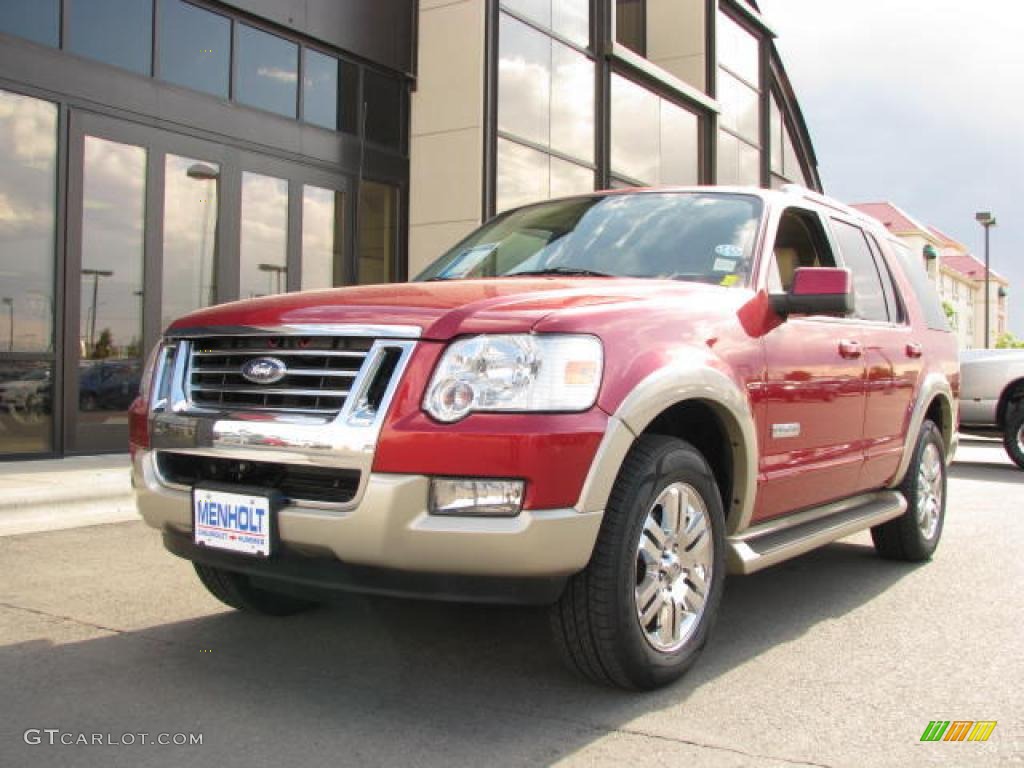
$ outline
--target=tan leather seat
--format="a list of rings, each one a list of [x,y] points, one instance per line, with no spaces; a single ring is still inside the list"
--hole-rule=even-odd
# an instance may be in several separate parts
[[[796,269],[800,266],[800,262],[797,250],[793,248],[783,247],[776,247],[774,251],[775,258],[782,289],[787,292],[790,290],[794,277]]]

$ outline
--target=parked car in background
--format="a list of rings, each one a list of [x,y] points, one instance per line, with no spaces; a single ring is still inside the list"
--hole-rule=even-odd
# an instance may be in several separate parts
[[[109,410],[124,410],[130,405],[138,390],[142,366],[138,359],[108,359],[97,361],[84,361],[79,370],[79,406],[84,411]]]
[[[883,558],[919,562],[932,557],[943,531],[947,466],[956,447],[958,372],[956,343],[921,262],[873,219],[807,190],[690,188],[612,192],[548,201],[504,213],[468,236],[410,284],[353,287],[262,298],[199,310],[172,323],[146,369],[141,396],[131,407],[132,456],[139,511],[173,553],[192,561],[205,588],[230,607],[278,616],[308,608],[332,588],[432,598],[547,603],[555,640],[569,667],[597,682],[634,689],[649,689],[677,679],[699,655],[713,624],[728,573],[749,574],[865,529]]]
[[[966,350],[961,353],[961,417],[960,432],[964,434],[1002,437],[1007,454],[1020,468],[1024,469],[1024,349],[991,349],[987,350]]]

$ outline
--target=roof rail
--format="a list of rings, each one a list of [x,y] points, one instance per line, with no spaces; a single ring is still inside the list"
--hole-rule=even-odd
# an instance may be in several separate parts
[[[790,183],[781,186],[781,191],[785,193],[799,196],[805,199],[839,212],[863,223],[874,225],[882,225],[877,220],[856,209],[824,195],[795,183]]]

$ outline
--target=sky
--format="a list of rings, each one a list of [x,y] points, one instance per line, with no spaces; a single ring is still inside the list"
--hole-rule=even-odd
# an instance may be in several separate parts
[[[758,0],[762,13],[778,35],[777,45],[803,111],[816,152],[825,193],[848,203],[889,201],[967,245],[979,258],[983,258],[983,229],[973,219],[976,211],[993,211],[998,223],[991,233],[991,268],[1009,278],[1009,327],[1019,337],[1024,337],[1024,1],[1006,0]]]

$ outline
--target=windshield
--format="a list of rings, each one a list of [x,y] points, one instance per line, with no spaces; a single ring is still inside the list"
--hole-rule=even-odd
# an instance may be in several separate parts
[[[678,279],[732,286],[746,285],[753,254],[754,242],[763,207],[758,196],[720,193],[658,192],[574,198],[543,203],[516,210],[490,221],[433,263],[417,277],[416,281],[506,277],[529,274],[553,274]]]

